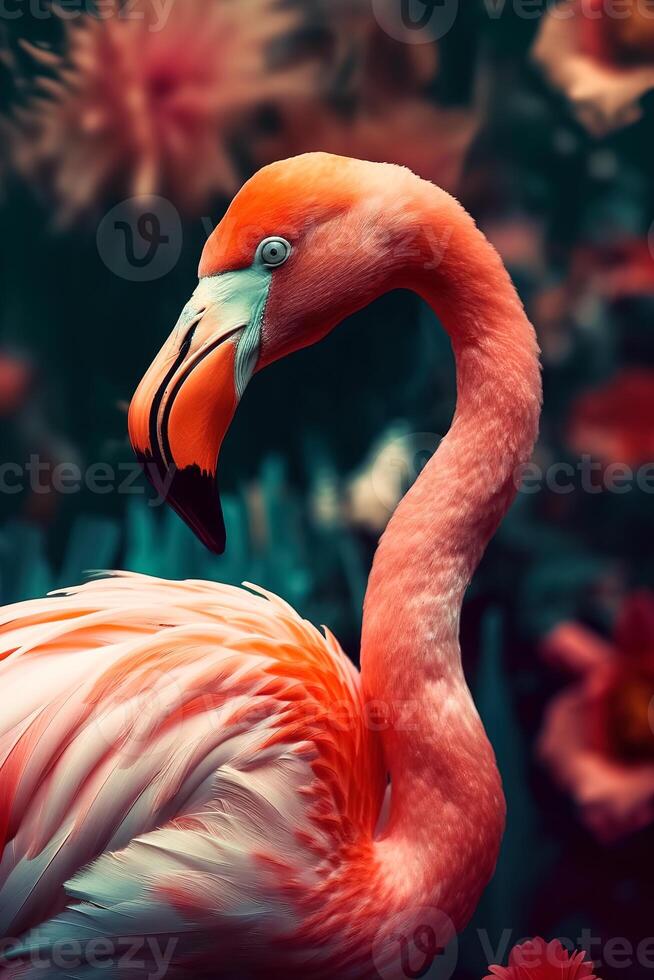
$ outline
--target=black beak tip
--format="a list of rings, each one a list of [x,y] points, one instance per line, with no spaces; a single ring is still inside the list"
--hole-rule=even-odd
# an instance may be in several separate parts
[[[216,474],[201,470],[197,464],[165,473],[153,458],[140,457],[140,461],[146,474],[157,491],[163,498],[179,515],[192,530],[209,551],[217,555],[224,554],[226,543],[226,532],[218,488]]]
[[[220,502],[218,500],[217,507],[220,513],[220,521],[214,521],[216,526],[213,528],[203,528],[197,527],[193,524],[189,525],[209,551],[218,556],[223,554],[226,549],[226,534]]]
[[[213,553],[219,555],[225,551],[226,541],[226,533],[216,476],[201,470],[197,465],[174,471],[165,499],[185,521],[204,545]]]

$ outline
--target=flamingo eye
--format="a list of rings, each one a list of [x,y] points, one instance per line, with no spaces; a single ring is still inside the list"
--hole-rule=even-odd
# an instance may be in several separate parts
[[[289,257],[291,253],[291,245],[286,239],[279,237],[270,237],[261,242],[258,249],[258,255],[266,266],[274,268],[283,264]]]

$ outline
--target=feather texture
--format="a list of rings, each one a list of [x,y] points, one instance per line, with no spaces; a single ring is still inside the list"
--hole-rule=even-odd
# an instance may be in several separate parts
[[[179,974],[220,947],[236,971],[266,961],[260,951],[299,927],[297,893],[312,895],[362,839],[371,840],[385,787],[380,762],[364,720],[357,674],[330,633],[321,634],[279,599],[266,593],[201,582],[176,583],[123,574],[91,582],[61,595],[8,607],[0,613],[0,688],[4,694],[0,740],[1,856],[0,863],[0,935],[20,938],[6,955],[16,976],[32,977],[36,958],[50,962],[49,977],[84,976],[93,968],[84,952],[74,971],[57,965],[56,949],[88,949],[90,941],[108,940],[114,964],[128,942],[139,942],[141,955],[164,955],[168,940],[173,943],[172,966]]]

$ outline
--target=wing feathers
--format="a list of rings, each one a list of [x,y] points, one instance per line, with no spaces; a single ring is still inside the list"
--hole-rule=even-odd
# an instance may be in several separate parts
[[[29,951],[52,951],[57,943],[133,935],[178,937],[175,963],[197,962],[218,940],[240,963],[252,956],[253,945],[291,928],[294,913],[288,898],[298,887],[311,888],[325,871],[324,855],[336,856],[359,833],[372,834],[385,784],[376,750],[363,721],[357,675],[331,634],[322,635],[278,598],[251,586],[252,591],[202,582],[177,583],[125,574],[91,582],[68,593],[0,610],[0,800],[0,927],[7,935],[25,934],[12,955],[12,975],[30,977]],[[46,975],[50,978],[91,976],[86,964]],[[352,724],[343,725],[342,706]],[[179,937],[194,935],[186,946]]]

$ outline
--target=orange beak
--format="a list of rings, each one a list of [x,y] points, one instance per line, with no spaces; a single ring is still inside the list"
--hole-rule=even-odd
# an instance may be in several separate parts
[[[224,552],[226,536],[217,483],[217,465],[219,451],[243,390],[255,366],[258,353],[258,338],[269,283],[244,279],[249,269],[202,280],[176,326],[137,388],[129,409],[129,435],[135,452],[156,490],[177,512],[212,552]]]

